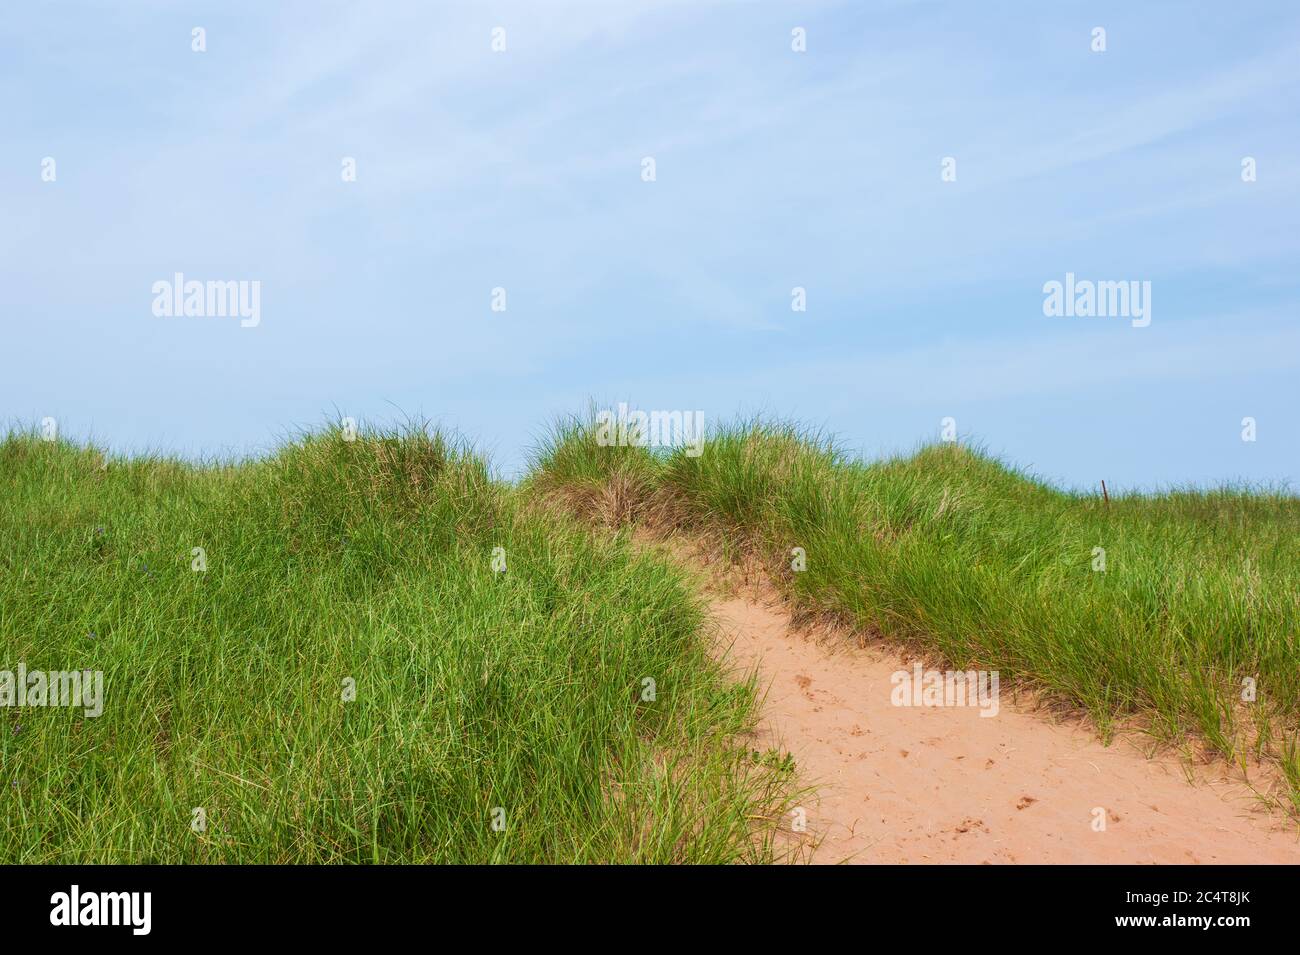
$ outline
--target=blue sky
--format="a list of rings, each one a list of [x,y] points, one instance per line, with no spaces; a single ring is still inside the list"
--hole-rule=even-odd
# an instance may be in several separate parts
[[[27,423],[52,415],[65,435],[189,455],[257,452],[336,413],[378,423],[418,414],[466,433],[509,474],[550,418],[597,403],[703,411],[709,421],[760,411],[822,427],[867,456],[910,449],[953,416],[961,436],[1062,485],[1151,488],[1176,483],[1297,482],[1300,457],[1300,6],[1290,2],[634,2],[102,2],[16,4],[0,24],[0,269],[4,322],[0,417]],[[151,285],[179,271],[188,278],[261,281],[261,322],[153,315]],[[1043,284],[1065,277],[1152,282],[1151,326],[1115,318],[1045,317]],[[790,310],[793,287],[807,288],[807,312]],[[490,310],[492,288],[507,289],[507,311]],[[1244,416],[1257,419],[1258,440],[1240,440]],[[357,181],[341,180],[342,157],[356,158]],[[941,181],[942,158],[956,158],[957,181]],[[806,29],[807,52],[791,50],[792,28]],[[1257,160],[1257,182],[1241,181],[1245,156]],[[192,28],[204,28],[207,52],[192,51]],[[492,28],[505,28],[506,51],[491,50]],[[1106,52],[1090,49],[1096,26],[1106,28]],[[645,156],[655,157],[657,181],[641,180]],[[43,158],[55,158],[57,180],[42,181]]]

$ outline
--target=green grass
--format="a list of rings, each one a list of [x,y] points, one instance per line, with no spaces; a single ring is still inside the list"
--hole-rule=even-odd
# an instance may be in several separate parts
[[[844,456],[823,439],[792,427],[745,422],[712,435],[701,456],[600,445],[587,418],[560,422],[520,486],[502,484],[466,445],[418,427],[346,441],[336,428],[301,437],[265,459],[199,466],[155,457],[107,460],[97,449],[12,432],[0,445],[0,670],[103,671],[104,714],[90,718],[79,708],[0,707],[0,862],[735,862],[776,858],[775,823],[799,794],[794,767],[779,753],[757,755],[739,745],[757,717],[755,681],[728,673],[706,653],[706,612],[683,569],[633,547],[624,528],[637,522],[704,533],[731,552],[760,555],[793,602],[924,649],[963,669],[996,669],[1090,712],[1104,735],[1133,715],[1162,737],[1203,739],[1227,755],[1262,753],[1279,764],[1300,806],[1300,544],[1300,500],[1280,493],[1227,489],[1111,498],[1060,492],[968,449],[942,445],[870,465]],[[807,570],[790,569],[793,547],[807,552]],[[1241,700],[1244,678],[1256,680],[1257,700]],[[506,572],[492,570],[496,547],[504,548]],[[1105,548],[1106,571],[1094,570],[1096,547]],[[641,698],[646,678],[655,680],[655,700]],[[591,519],[616,530],[592,535]],[[207,570],[191,567],[201,546]]]
[[[601,486],[618,485],[642,500],[621,505],[623,514],[654,514],[676,526],[710,533],[728,549],[761,555],[793,602],[940,655],[958,669],[996,669],[1089,712],[1107,737],[1119,719],[1137,716],[1162,739],[1204,739],[1227,756],[1261,752],[1277,759],[1295,784],[1299,779],[1295,731],[1300,719],[1300,499],[1279,492],[1227,489],[1113,497],[1067,493],[1031,479],[976,451],[953,445],[929,446],[911,455],[870,464],[849,458],[820,436],[786,425],[744,422],[712,434],[701,455],[598,446],[590,420],[570,419],[537,451],[532,486],[594,510],[609,496]],[[795,546],[806,550],[806,571],[791,570]],[[1242,701],[1244,679],[1256,680],[1256,701]],[[1105,549],[1105,571],[1094,570],[1095,548]]]
[[[0,708],[0,863],[105,862],[729,862],[772,858],[771,825],[792,791],[790,773],[767,770],[735,742],[755,719],[755,686],[725,673],[704,651],[702,607],[677,569],[615,537],[600,539],[490,476],[485,463],[458,443],[417,428],[345,441],[337,429],[301,438],[265,460],[197,466],[156,458],[106,460],[97,450],[11,432],[0,447],[0,669],[102,670],[105,711],[96,719],[70,708]],[[505,548],[506,572],[491,568],[494,547]],[[206,552],[206,572],[191,569],[196,546]],[[642,700],[646,677],[656,681],[655,700]],[[194,832],[195,808],[206,813],[206,830]],[[505,831],[493,829],[495,808],[504,808]],[[355,700],[344,701],[347,679],[355,681]]]

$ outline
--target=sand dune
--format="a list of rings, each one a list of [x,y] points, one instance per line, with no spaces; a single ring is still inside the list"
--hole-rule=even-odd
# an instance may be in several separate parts
[[[805,843],[820,841],[810,858],[817,863],[1300,863],[1300,836],[1294,823],[1268,808],[1234,768],[1223,762],[1194,766],[1176,754],[1144,755],[1131,738],[1104,747],[1090,727],[1055,722],[1047,715],[1018,707],[1004,688],[998,716],[984,719],[974,707],[902,707],[891,705],[891,674],[913,665],[894,648],[873,642],[863,649],[832,635],[793,628],[789,612],[774,598],[751,593],[713,599],[720,649],[743,667],[757,666],[768,692],[755,749],[777,746],[793,753],[801,776],[818,790],[807,810],[807,836],[789,836]],[[1105,831],[1094,821],[1105,812]]]

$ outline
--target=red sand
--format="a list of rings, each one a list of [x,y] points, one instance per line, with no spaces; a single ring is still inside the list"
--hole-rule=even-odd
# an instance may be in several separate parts
[[[1107,748],[1087,726],[1054,723],[1046,714],[1018,709],[1004,685],[998,715],[982,718],[974,707],[904,707],[891,704],[891,674],[913,666],[891,648],[874,644],[862,650],[845,641],[793,630],[788,612],[775,599],[732,596],[714,599],[721,648],[744,669],[757,666],[768,695],[755,749],[776,747],[794,754],[801,780],[818,785],[818,796],[806,806],[808,835],[788,838],[820,842],[811,859],[818,863],[1300,863],[1300,826],[1268,809],[1229,763],[1196,766],[1172,753],[1149,759],[1130,741],[1119,740]],[[1104,814],[1104,832],[1094,828]]]

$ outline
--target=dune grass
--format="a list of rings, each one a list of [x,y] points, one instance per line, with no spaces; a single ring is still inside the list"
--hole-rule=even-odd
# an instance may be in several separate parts
[[[845,456],[820,437],[789,426],[744,422],[712,435],[700,456],[601,445],[587,419],[558,425],[520,487],[494,481],[485,462],[461,443],[420,427],[347,439],[336,428],[301,437],[265,459],[201,466],[155,457],[109,459],[96,449],[12,432],[0,445],[0,670],[103,671],[103,715],[72,707],[0,707],[0,862],[730,862],[774,859],[776,821],[798,792],[790,765],[738,745],[756,718],[755,682],[726,673],[705,651],[705,610],[680,569],[630,546],[627,533],[592,534],[565,509],[616,528],[638,523],[706,532],[738,554],[758,555],[793,602],[923,649],[963,669],[997,669],[1090,712],[1106,735],[1120,719],[1139,715],[1159,736],[1202,738],[1227,755],[1259,752],[1278,762],[1300,793],[1299,500],[1284,494],[1236,489],[1101,498],[1058,491],[964,447],[940,446],[870,465]],[[806,554],[806,570],[791,569],[794,547]]]
[[[305,436],[264,460],[202,467],[159,458],[108,459],[94,449],[11,432],[0,448],[0,670],[103,671],[103,714],[92,718],[79,708],[0,708],[0,863],[729,862],[772,858],[770,819],[783,811],[793,783],[734,742],[755,719],[755,686],[724,673],[703,650],[703,609],[673,566],[633,551],[622,538],[600,539],[491,478],[484,462],[455,441],[416,428],[346,440],[336,428]]]
[[[1260,752],[1280,762],[1295,788],[1300,776],[1295,732],[1300,718],[1300,499],[1279,492],[1226,489],[1112,497],[1064,492],[1032,479],[976,451],[955,445],[928,446],[909,456],[871,463],[851,459],[820,436],[783,424],[743,421],[712,434],[700,454],[601,446],[589,419],[563,421],[537,452],[531,484],[589,514],[608,513],[613,502],[621,519],[646,519],[711,532],[734,551],[761,555],[788,596],[804,610],[825,613],[939,655],[957,669],[996,669],[1088,711],[1107,737],[1119,719],[1137,715],[1162,739],[1200,738],[1228,757]],[[806,570],[795,572],[794,547],[806,554]]]

